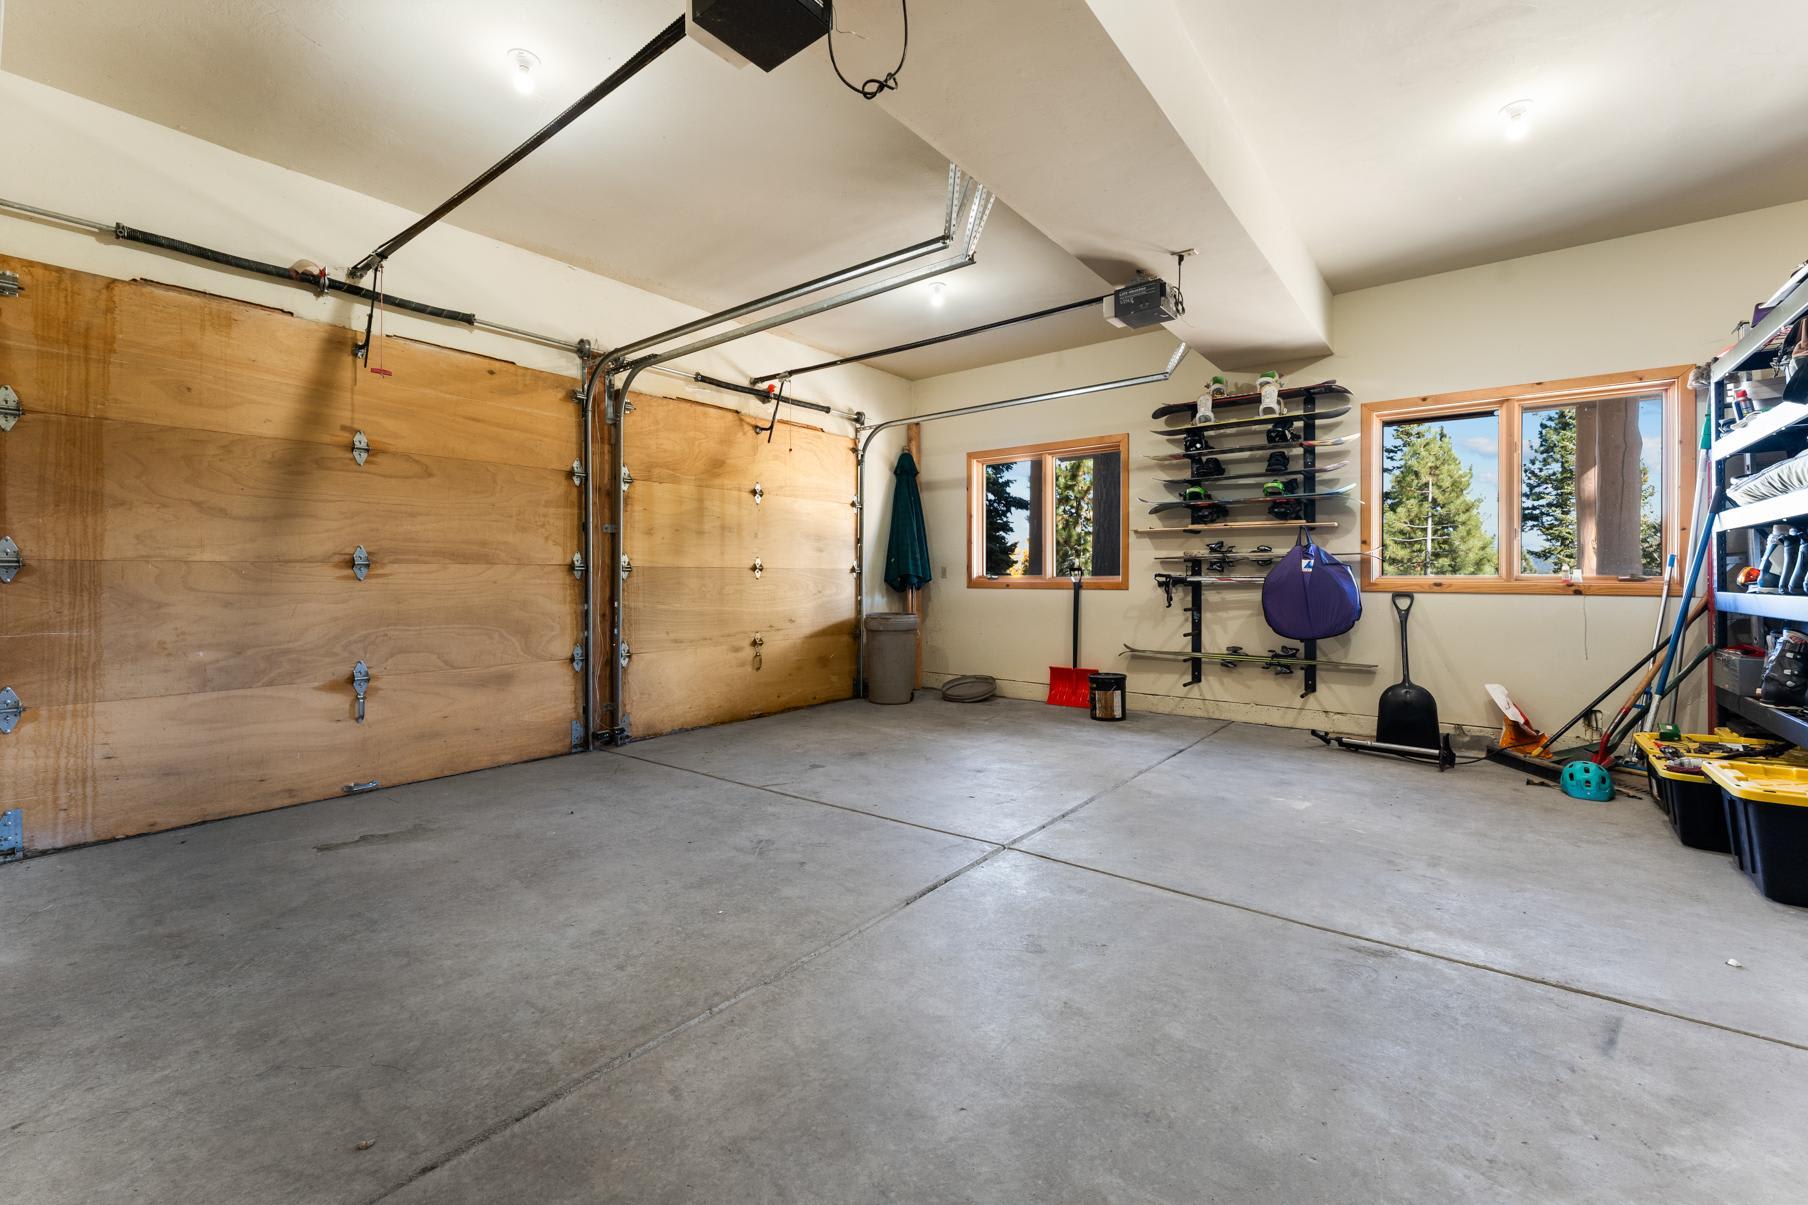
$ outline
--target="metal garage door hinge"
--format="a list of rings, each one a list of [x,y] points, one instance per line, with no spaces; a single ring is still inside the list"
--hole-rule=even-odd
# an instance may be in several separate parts
[[[620,576],[624,581],[631,573],[633,569],[629,556],[624,553],[620,559]]]
[[[570,561],[572,572],[575,578],[582,579],[586,571],[586,565],[581,551],[574,554]]]
[[[16,542],[9,536],[0,536],[0,583],[10,583],[24,563],[22,553]]]
[[[622,667],[627,667],[632,654],[628,645],[625,641],[620,645],[619,656],[619,661]]]
[[[359,581],[365,581],[372,564],[372,559],[364,546],[360,545],[355,548],[351,558],[351,562],[355,578]]]
[[[356,463],[361,466],[365,464],[372,448],[365,432],[359,429],[355,434],[351,443],[353,457]]]
[[[762,505],[764,492],[761,482],[756,481],[751,491],[756,505]]]
[[[581,459],[574,459],[570,471],[570,475],[573,485],[581,488],[588,475]]]
[[[24,413],[18,394],[10,385],[0,384],[0,432],[10,431]]]
[[[581,642],[573,646],[571,661],[574,672],[582,673],[585,664],[584,649]]]
[[[763,576],[763,560],[757,557],[750,567],[757,580]]]
[[[23,858],[23,819],[21,810],[16,808],[0,812],[0,863],[15,861]]]
[[[586,747],[584,724],[578,720],[572,720],[570,727],[571,752],[583,751]]]
[[[0,735],[13,732],[25,709],[20,697],[12,687],[0,688]]]
[[[15,272],[0,272],[0,298],[13,298],[21,295],[25,287]]]
[[[350,680],[355,693],[355,723],[364,723],[366,710],[366,692],[372,676],[364,660],[358,660],[354,666]]]
[[[624,492],[633,482],[632,476],[629,470],[624,466],[621,472],[621,487]]]
[[[751,643],[754,649],[753,669],[757,671],[763,667],[763,646],[765,642],[762,634],[756,633],[753,637]]]

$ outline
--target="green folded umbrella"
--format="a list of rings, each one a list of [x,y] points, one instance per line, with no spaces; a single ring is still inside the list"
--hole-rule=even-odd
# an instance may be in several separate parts
[[[895,484],[889,540],[883,578],[889,586],[900,591],[919,589],[932,580],[926,530],[917,479],[918,471],[910,452],[901,453],[894,470]]]

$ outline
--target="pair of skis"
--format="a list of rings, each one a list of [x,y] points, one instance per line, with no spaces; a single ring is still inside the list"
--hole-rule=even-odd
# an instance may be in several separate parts
[[[1300,668],[1340,671],[1373,671],[1379,667],[1373,664],[1345,662],[1303,657],[1300,647],[1283,645],[1280,649],[1271,649],[1266,656],[1247,652],[1241,646],[1231,645],[1222,651],[1204,650],[1199,652],[1137,648],[1126,644],[1121,655],[1163,660],[1213,662],[1230,669],[1249,664],[1271,669],[1278,673],[1289,674]]]

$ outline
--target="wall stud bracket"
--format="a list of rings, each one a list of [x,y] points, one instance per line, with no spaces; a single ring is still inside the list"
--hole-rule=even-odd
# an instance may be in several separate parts
[[[763,560],[757,557],[750,567],[756,579],[762,578],[763,573]]]
[[[581,459],[574,459],[570,471],[570,476],[574,485],[581,489],[588,475]]]
[[[25,709],[20,697],[11,686],[0,688],[0,735],[9,734],[13,732]]]
[[[585,662],[583,646],[581,642],[574,646],[571,657],[571,661],[574,672],[583,673]]]
[[[22,552],[16,542],[9,536],[0,536],[0,583],[11,583],[24,563]]]
[[[13,808],[0,813],[0,863],[15,861],[24,858],[23,836],[23,817],[21,809]]]
[[[755,505],[762,505],[764,493],[763,487],[761,482],[757,481],[753,484],[752,493]]]
[[[362,581],[366,579],[372,563],[371,557],[363,545],[358,545],[353,552],[351,559],[352,567],[356,580]]]
[[[16,273],[10,271],[0,272],[0,298],[14,298],[20,296],[25,288]]]
[[[24,413],[18,394],[10,385],[0,384],[0,432],[9,432]]]
[[[358,660],[354,666],[350,680],[356,696],[355,715],[355,723],[364,723],[366,710],[366,692],[372,676],[364,660]]]
[[[587,568],[581,551],[573,554],[570,564],[574,578],[581,580],[584,576]]]
[[[365,465],[370,452],[371,446],[365,431],[357,430],[351,443],[353,459],[360,466]]]

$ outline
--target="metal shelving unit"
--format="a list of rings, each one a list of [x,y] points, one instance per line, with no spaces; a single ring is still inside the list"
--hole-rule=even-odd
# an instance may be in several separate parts
[[[1808,275],[1798,272],[1783,289],[1769,313],[1709,365],[1712,489],[1714,503],[1709,587],[1713,598],[1713,636],[1716,649],[1743,642],[1734,636],[1734,625],[1748,625],[1749,642],[1764,646],[1771,625],[1792,625],[1808,630],[1808,596],[1751,594],[1727,589],[1729,576],[1742,566],[1760,563],[1765,526],[1800,518],[1808,529],[1808,489],[1740,506],[1728,505],[1725,492],[1729,477],[1743,476],[1758,467],[1757,456],[1793,452],[1808,446],[1808,403],[1780,402],[1736,428],[1722,433],[1720,425],[1728,403],[1728,379],[1735,373],[1764,366],[1774,353],[1764,345],[1808,311]],[[1710,692],[1710,725],[1724,712],[1797,744],[1808,747],[1808,711],[1782,710],[1718,686]]]

